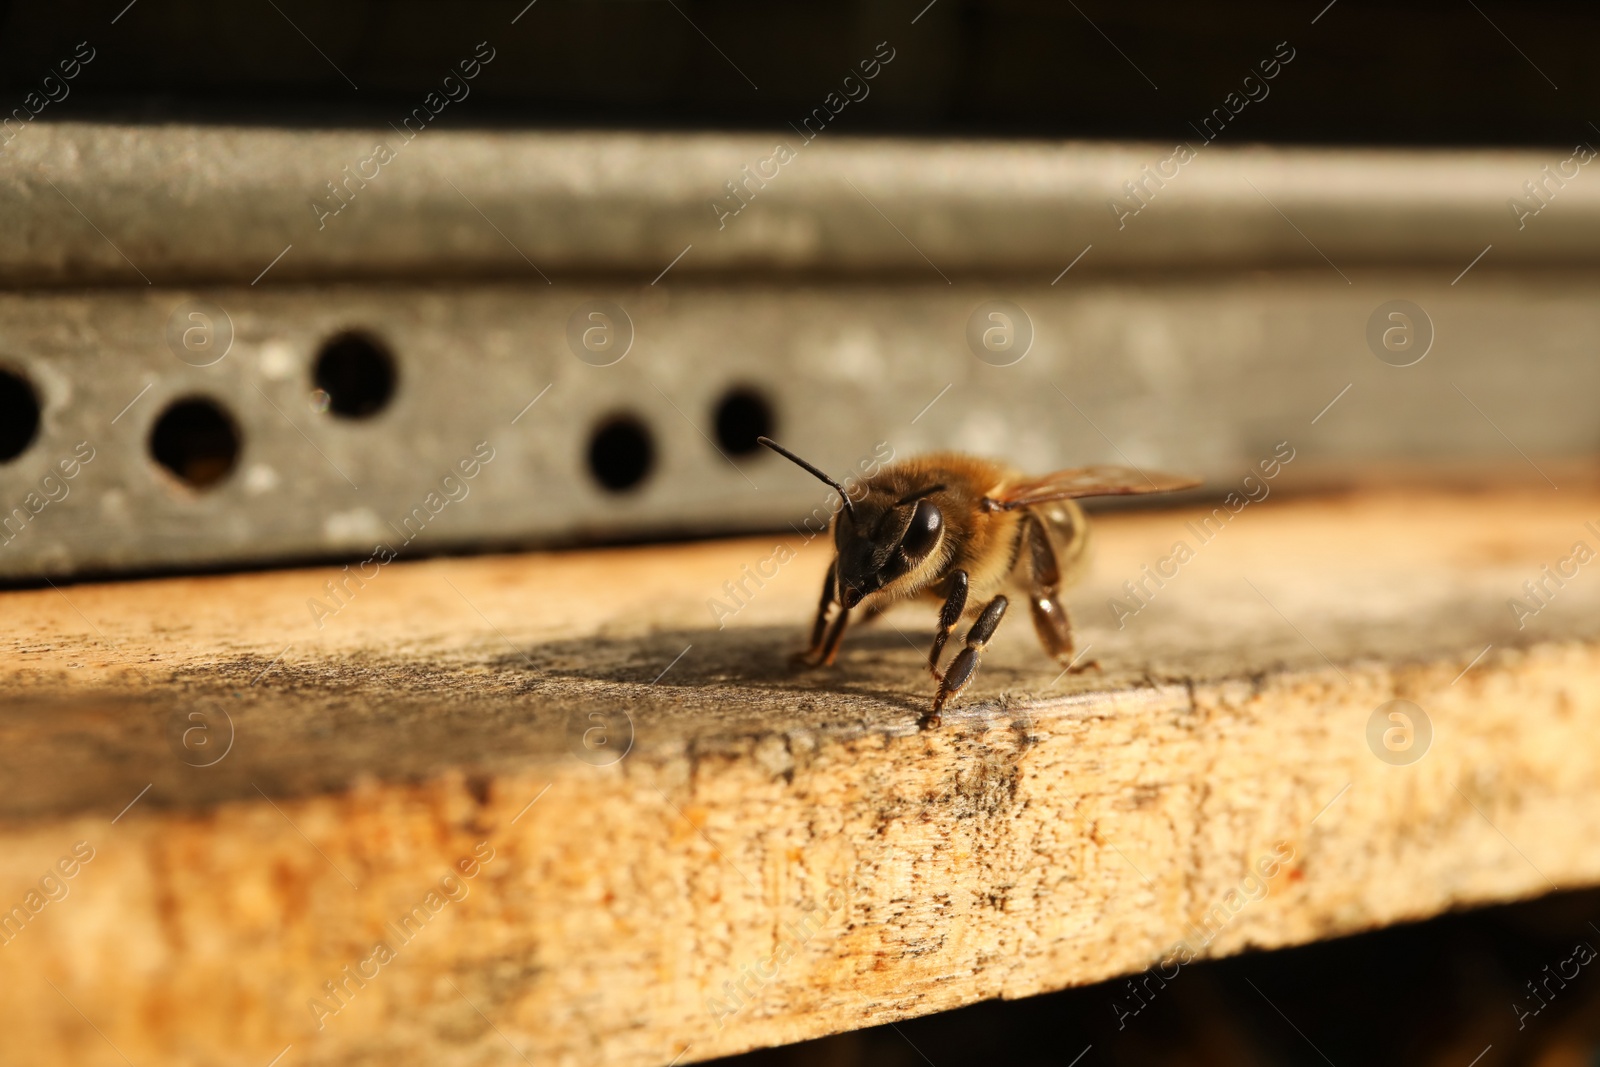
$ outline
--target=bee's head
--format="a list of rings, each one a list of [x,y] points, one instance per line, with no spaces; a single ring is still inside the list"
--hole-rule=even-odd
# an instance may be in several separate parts
[[[929,497],[945,488],[939,484],[916,490],[896,499],[852,501],[843,487],[820,470],[763,436],[759,441],[830,485],[840,494],[843,504],[834,521],[839,601],[847,608],[854,608],[865,597],[913,573],[932,556],[944,539],[945,525],[943,514]]]
[[[945,488],[937,484],[885,503],[865,502],[860,506],[846,508],[835,518],[834,529],[838,561],[839,598],[846,608],[854,608],[864,597],[913,573],[935,552],[943,538],[945,526],[942,512],[928,496]]]

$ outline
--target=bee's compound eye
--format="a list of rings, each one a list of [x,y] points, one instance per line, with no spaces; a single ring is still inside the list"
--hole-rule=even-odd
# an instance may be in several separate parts
[[[937,542],[943,522],[942,513],[931,501],[924,499],[917,502],[910,524],[901,542],[901,550],[908,559],[921,559],[929,554]]]

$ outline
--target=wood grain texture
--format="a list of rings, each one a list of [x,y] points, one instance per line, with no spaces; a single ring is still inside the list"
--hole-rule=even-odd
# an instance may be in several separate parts
[[[1102,672],[1061,678],[1020,616],[1002,626],[974,686],[931,733],[915,729],[933,687],[922,666],[933,617],[911,608],[851,634],[833,671],[791,673],[827,559],[822,545],[786,538],[387,565],[318,624],[306,601],[327,596],[328,568],[4,593],[0,742],[0,910],[24,909],[0,938],[0,1063],[195,1063],[322,1064],[681,1063],[1000,997],[1016,997],[1143,970],[1187,939],[1200,956],[1287,945],[1600,880],[1600,560],[1581,566],[1521,628],[1507,601],[1583,542],[1600,549],[1600,496],[1542,488],[1521,493],[1272,498],[1247,507],[1200,544],[1197,511],[1122,512],[1097,519],[1095,571],[1068,599]],[[1431,748],[1409,766],[1380,761],[1366,741],[1373,711],[1396,697],[1416,702],[1432,722]],[[1108,601],[1183,540],[1193,555],[1120,630]],[[709,602],[748,567],[773,574],[719,629]],[[584,748],[582,733],[599,727],[611,748]]]

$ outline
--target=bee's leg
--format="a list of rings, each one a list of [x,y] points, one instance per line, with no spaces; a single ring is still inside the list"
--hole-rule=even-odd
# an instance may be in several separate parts
[[[825,666],[833,665],[848,621],[850,610],[841,605],[839,611],[827,633],[821,653],[821,657],[818,665]]]
[[[951,573],[951,590],[940,612],[938,629],[928,658],[928,668],[936,680],[943,680],[938,665],[943,650],[949,637],[965,610],[969,584],[968,573],[962,569]]]
[[[1025,525],[1031,565],[1028,586],[1030,609],[1037,635],[1043,648],[1064,667],[1070,667],[1075,673],[1099,665],[1093,660],[1074,665],[1074,642],[1069,614],[1059,595],[1061,573],[1056,550],[1043,523],[1031,517]]]
[[[1036,631],[1047,652],[1063,666],[1076,673],[1092,668],[1099,668],[1098,662],[1092,659],[1075,663],[1074,641],[1071,629],[1071,622],[1066,608],[1052,590],[1047,592],[1036,592],[1030,595],[1030,606]]]
[[[816,666],[820,664],[820,658],[827,629],[829,610],[835,602],[837,561],[830,565],[827,572],[820,601],[814,621],[809,649],[804,652],[797,652],[790,658],[793,663],[809,666]]]
[[[941,722],[940,712],[948,699],[958,694],[969,684],[977,669],[982,650],[995,631],[1008,606],[1008,599],[1001,594],[990,601],[966,635],[965,646],[956,656],[942,679],[930,713],[923,721],[924,728],[936,728]]]

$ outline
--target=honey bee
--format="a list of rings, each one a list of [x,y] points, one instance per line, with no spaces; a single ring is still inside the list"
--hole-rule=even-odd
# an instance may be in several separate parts
[[[828,570],[807,651],[794,657],[810,668],[833,664],[852,611],[863,605],[868,622],[900,600],[918,598],[941,605],[927,667],[939,684],[923,728],[938,727],[944,705],[972,682],[982,653],[1008,608],[1009,598],[999,591],[1009,585],[1027,596],[1037,635],[1045,651],[1070,670],[1083,670],[1093,663],[1076,664],[1070,620],[1059,593],[1086,569],[1089,527],[1075,498],[1173,491],[1198,486],[1199,480],[1118,466],[1100,465],[1062,470],[1031,478],[1003,464],[958,453],[933,453],[889,464],[865,480],[856,499],[826,473],[764,436],[759,441],[838,491],[842,502],[831,522],[836,555]],[[946,643],[962,618],[975,617],[960,649],[942,673],[939,666]]]

